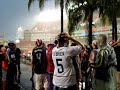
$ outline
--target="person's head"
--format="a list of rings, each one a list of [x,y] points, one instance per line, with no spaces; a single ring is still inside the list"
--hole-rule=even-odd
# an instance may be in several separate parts
[[[107,36],[105,34],[101,34],[98,36],[98,40],[99,44],[98,42],[99,47],[105,46],[107,43]]]
[[[64,33],[60,33],[62,34],[59,34],[57,40],[58,38],[58,47],[68,46],[69,45],[69,41],[68,38],[64,37]]]
[[[50,49],[51,51],[54,46],[54,44],[48,44],[47,46],[48,52]]]
[[[93,49],[97,49],[98,47],[98,41],[97,40],[93,40],[92,43],[92,47]]]
[[[37,39],[35,42],[35,46],[38,47],[42,46],[43,44],[42,45],[42,40],[41,39]]]
[[[1,50],[2,52],[6,52],[8,50],[4,47],[2,47]]]
[[[45,43],[42,43],[42,46],[46,48],[46,47]]]
[[[8,44],[9,48],[11,48],[15,49],[16,48],[16,44],[13,42],[11,40]]]
[[[2,49],[3,45],[1,43],[0,47],[0,51],[2,51]]]

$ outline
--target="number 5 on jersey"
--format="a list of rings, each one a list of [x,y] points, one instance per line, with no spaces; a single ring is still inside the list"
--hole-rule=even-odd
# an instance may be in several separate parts
[[[56,63],[58,67],[58,73],[60,73],[64,72],[64,69],[62,63],[61,65],[62,59],[56,59]]]

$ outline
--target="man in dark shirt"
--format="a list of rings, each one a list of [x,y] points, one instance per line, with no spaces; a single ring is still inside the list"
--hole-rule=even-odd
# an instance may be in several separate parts
[[[46,48],[42,46],[42,40],[37,39],[37,41],[35,43],[36,47],[33,49],[32,54],[33,61],[35,66],[34,70],[35,74],[35,89],[38,90],[43,90],[44,87],[44,90],[47,90],[48,86],[47,75],[46,77],[47,67],[47,61],[46,52]]]
[[[21,55],[20,57],[21,51],[17,46],[15,49],[16,56],[17,66],[19,74],[21,74],[20,65],[20,59]]]
[[[9,59],[8,67],[7,74],[7,78],[6,76],[7,80],[9,80],[12,84],[15,83],[16,83],[17,77],[17,66],[16,68],[17,63],[16,58],[16,54],[15,50],[16,46],[14,42],[10,42],[8,43],[9,49],[8,47],[7,52]]]

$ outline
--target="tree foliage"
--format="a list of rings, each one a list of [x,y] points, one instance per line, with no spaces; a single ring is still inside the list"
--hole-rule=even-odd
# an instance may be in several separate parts
[[[37,0],[39,4],[39,8],[42,9],[44,6],[44,4],[46,0]],[[35,2],[33,1],[37,1],[35,0],[29,0],[28,3],[28,10],[30,10],[31,4]]]

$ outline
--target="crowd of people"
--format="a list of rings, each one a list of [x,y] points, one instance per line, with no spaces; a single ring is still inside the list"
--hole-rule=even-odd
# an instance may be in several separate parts
[[[102,34],[100,34],[94,41],[93,39],[92,45],[84,45],[80,42],[75,39],[68,34],[66,33],[62,33],[57,36],[55,41],[51,44],[45,45],[45,44],[41,39],[37,39],[35,42],[35,46],[32,51],[32,75],[30,79],[30,80],[35,82],[35,90],[120,90],[120,60],[119,62],[120,54],[120,38],[116,41],[111,40],[113,41],[108,42],[107,37],[106,35]],[[7,71],[6,79],[11,83],[15,83],[17,80],[17,75],[21,75],[20,64],[20,56],[21,52],[19,48],[12,42],[8,42],[8,47],[4,47],[3,45],[0,45],[0,78],[2,81],[2,67],[5,67],[4,69]]]
[[[21,73],[20,66],[20,59],[21,51],[17,46],[16,48],[16,44],[14,42],[10,41],[8,44],[8,46],[6,46],[0,45],[0,90],[3,90],[2,87],[3,89],[2,84],[2,69],[4,69],[7,73],[6,75],[7,85],[11,86],[9,88],[13,86],[13,84],[18,83],[16,82],[20,79],[16,77],[18,77]]]
[[[80,42],[71,37],[68,33],[62,33],[57,36],[57,37],[54,43],[52,44],[48,44],[46,48],[45,45],[41,39],[37,39],[35,43],[35,47],[32,52],[32,76],[30,80],[33,80],[33,77],[35,77],[34,82],[35,80],[35,89],[38,90],[87,90],[120,90],[120,75],[119,70],[120,72],[119,59],[119,53],[120,45],[119,47],[120,40],[116,41],[117,42],[113,41],[108,42],[107,37],[107,36],[103,34],[99,35],[95,41],[94,39],[92,45],[84,45]],[[86,84],[84,86],[83,82],[84,83]],[[72,43],[71,45],[69,44]]]

